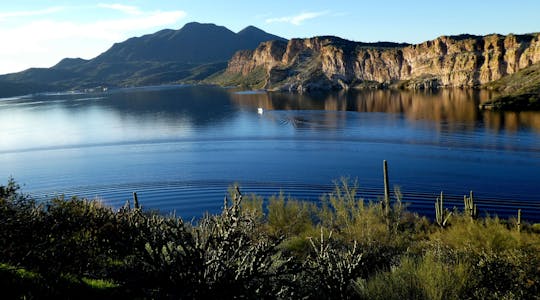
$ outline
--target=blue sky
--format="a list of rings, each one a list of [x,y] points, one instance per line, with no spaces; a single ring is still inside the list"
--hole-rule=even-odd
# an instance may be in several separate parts
[[[142,0],[86,0],[76,1],[54,0],[18,0],[0,3],[0,74],[19,71],[31,67],[50,67],[64,57],[92,58],[107,50],[113,43],[166,28],[178,29],[188,22],[194,21],[222,25],[236,32],[249,25],[254,25],[268,32],[288,38],[322,35],[335,35],[352,40],[369,42],[386,41],[417,43],[440,36],[464,33],[478,34],[501,33],[524,33],[540,31],[540,0],[518,0],[510,1],[492,0],[414,1],[392,0],[382,1],[326,0],[296,1],[292,0],[252,1],[162,0],[158,1]]]

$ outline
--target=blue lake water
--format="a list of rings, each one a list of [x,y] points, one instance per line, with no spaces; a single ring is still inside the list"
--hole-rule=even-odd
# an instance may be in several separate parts
[[[41,199],[61,194],[98,198],[112,206],[120,206],[136,191],[143,206],[190,218],[201,216],[205,211],[218,212],[228,187],[237,181],[245,192],[268,196],[282,191],[291,197],[317,201],[322,194],[333,190],[333,181],[343,176],[358,179],[360,195],[369,200],[377,200],[383,192],[382,161],[388,160],[391,185],[398,185],[410,209],[431,215],[436,195],[442,190],[447,196],[447,207],[462,206],[462,197],[473,189],[480,211],[502,216],[515,215],[518,208],[523,209],[523,218],[540,222],[540,112],[482,112],[477,109],[478,104],[491,96],[486,91],[444,90],[435,93],[382,91],[364,91],[310,95],[251,92],[202,86],[169,86],[115,90],[97,94],[47,94],[0,99],[0,177],[5,184],[10,174],[23,185],[23,190]]]

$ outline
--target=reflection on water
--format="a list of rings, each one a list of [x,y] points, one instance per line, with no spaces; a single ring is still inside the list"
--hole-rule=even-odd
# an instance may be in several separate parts
[[[540,112],[503,112],[481,111],[477,105],[493,97],[492,91],[483,90],[459,89],[445,89],[433,92],[381,90],[369,90],[312,94],[273,93],[236,91],[210,87],[194,87],[174,88],[170,87],[113,91],[107,94],[94,95],[76,94],[51,94],[0,99],[0,125],[5,133],[14,130],[14,120],[27,123],[29,127],[38,128],[44,124],[35,124],[46,115],[47,119],[63,120],[63,126],[77,127],[80,122],[90,122],[90,117],[100,120],[120,120],[123,128],[135,128],[143,132],[152,131],[152,128],[182,128],[207,126],[214,127],[220,123],[234,119],[237,109],[255,111],[260,107],[267,111],[341,111],[398,114],[411,122],[422,120],[432,121],[433,130],[442,131],[460,131],[475,130],[480,127],[494,131],[517,132],[521,130],[533,130],[540,133]],[[327,114],[324,119],[320,118],[314,122],[323,122],[321,129],[343,127],[345,114]],[[286,121],[295,127],[300,128],[308,126],[312,120],[293,115]],[[162,126],[155,126],[156,122]]]
[[[497,131],[503,130],[510,131],[516,131],[528,128],[540,133],[540,112],[502,112],[482,111],[477,108],[479,104],[488,100],[494,96],[493,92],[485,90],[459,89],[444,89],[435,92],[413,91],[371,90],[341,92],[313,95],[282,93],[232,94],[233,101],[241,107],[255,108],[260,107],[266,110],[314,110],[339,111],[375,112],[401,114],[409,120],[429,120],[434,121],[434,128],[438,130],[473,130],[481,124],[485,124],[486,128]]]
[[[404,199],[415,210],[432,213],[434,196],[442,190],[459,206],[464,193],[474,190],[483,209],[492,209],[501,214],[514,214],[514,207],[522,207],[526,218],[540,220],[540,202],[537,185],[540,180],[540,112],[482,112],[477,105],[493,96],[487,91],[449,89],[433,92],[369,90],[306,95],[283,93],[248,92],[204,86],[179,86],[115,90],[100,94],[46,94],[0,100],[0,179],[12,175],[26,186],[26,191],[43,194],[65,193],[93,197],[98,196],[113,204],[123,204],[132,191],[137,191],[148,200],[145,207],[176,211],[185,217],[200,216],[205,210],[216,211],[222,204],[223,194],[231,182],[241,182],[248,191],[266,195],[283,190],[299,197],[316,200],[321,193],[332,189],[331,181],[345,175],[359,180],[363,193],[373,200],[382,192],[380,161],[390,161],[392,182],[403,187]]]
[[[123,90],[116,91],[109,96],[108,107],[123,116],[135,116],[139,119],[156,118],[169,123],[174,123],[178,121],[179,117],[187,119],[194,126],[214,126],[218,123],[230,118],[234,112],[230,106],[229,96],[225,89],[213,88],[195,88],[188,87],[182,88],[159,90],[161,89],[143,90],[138,89],[136,92],[127,93]]]
[[[91,145],[173,140],[196,136],[197,128],[219,128],[219,124],[231,119],[235,111],[231,104],[226,90],[215,88],[177,88],[118,90],[102,94],[45,94],[0,100],[0,152],[48,148],[77,147],[83,145]]]

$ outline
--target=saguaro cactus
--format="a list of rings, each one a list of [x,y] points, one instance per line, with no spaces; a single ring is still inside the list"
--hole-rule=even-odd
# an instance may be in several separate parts
[[[133,192],[133,196],[134,206],[135,209],[139,209],[140,207],[137,194],[136,192]]]
[[[437,197],[435,205],[436,219],[437,224],[442,228],[446,227],[448,221],[452,213],[445,209],[443,205],[443,193],[441,190],[440,197]]]
[[[521,209],[518,209],[518,214],[516,228],[519,233],[521,230]]]
[[[476,204],[474,204],[473,196],[473,192],[471,190],[470,193],[470,197],[464,196],[464,208],[465,214],[469,215],[471,218],[472,219],[476,219],[478,215],[477,214],[477,208]]]
[[[384,185],[384,193],[385,191],[384,198],[383,207],[384,215],[386,220],[387,226],[390,230],[390,209],[391,211],[390,202],[390,193],[389,188],[390,186],[388,176],[388,170],[387,161],[383,159],[383,165]]]

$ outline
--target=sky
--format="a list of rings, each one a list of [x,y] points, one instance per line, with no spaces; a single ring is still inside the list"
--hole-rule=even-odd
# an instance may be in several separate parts
[[[540,0],[493,0],[411,1],[397,0],[375,1],[349,0],[311,0],[307,1],[283,0],[262,1],[228,0],[96,0],[18,0],[0,2],[0,74],[16,72],[32,67],[51,67],[64,57],[78,57],[90,59],[105,51],[117,42],[121,42],[131,37],[152,33],[166,28],[178,29],[188,22],[212,23],[224,26],[236,32],[250,25],[286,38],[309,37],[320,35],[334,35],[351,40],[367,42],[386,41],[418,43],[444,35],[452,35],[465,33],[481,35],[496,33],[502,34],[540,32]]]

